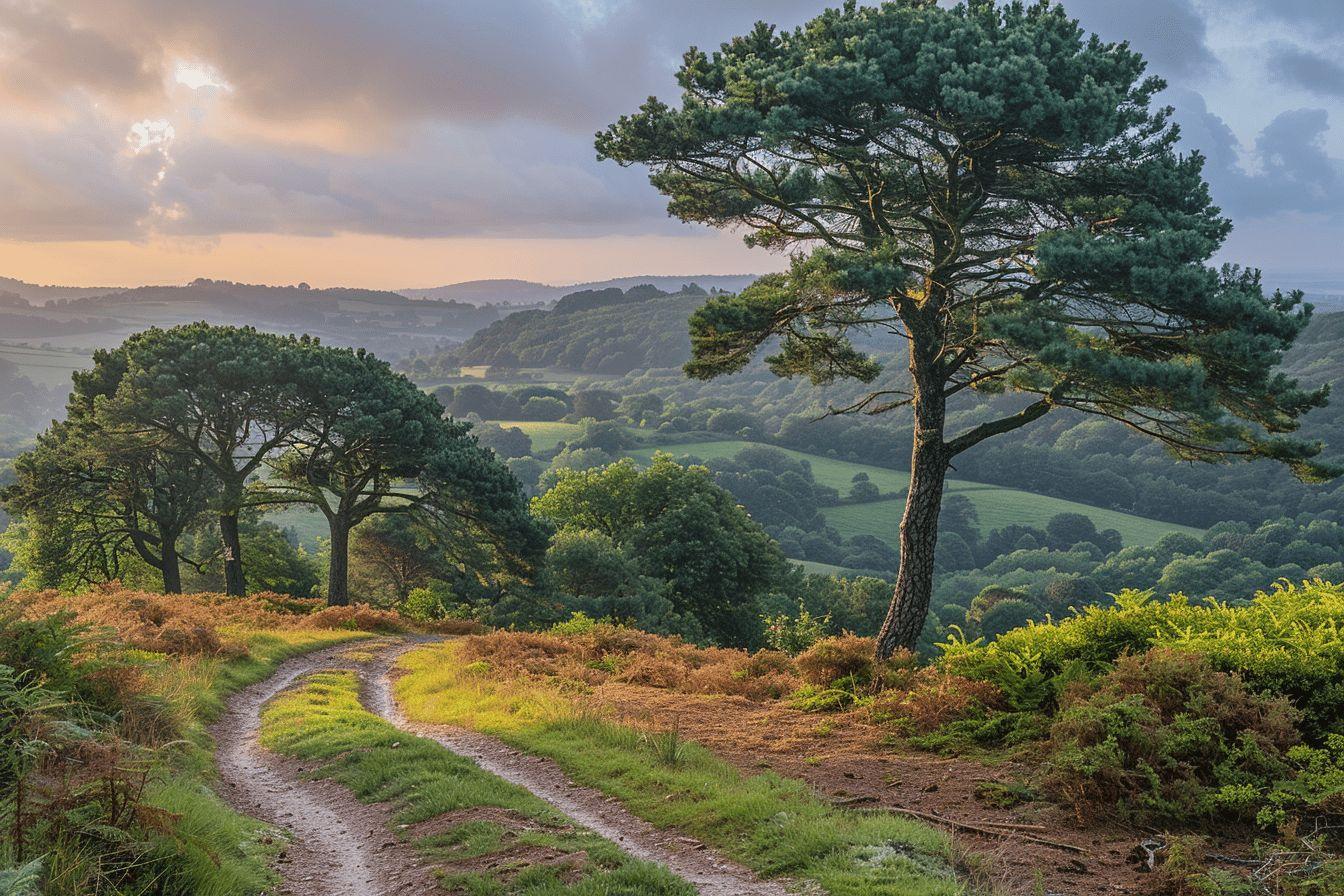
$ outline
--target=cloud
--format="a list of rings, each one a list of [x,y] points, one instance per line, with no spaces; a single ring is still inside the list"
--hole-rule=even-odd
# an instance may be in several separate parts
[[[712,47],[763,19],[791,28],[837,0],[290,0],[0,0],[0,238],[36,240],[180,238],[190,240],[234,233],[537,237],[684,233],[640,172],[595,161],[591,134],[650,95],[675,96],[674,70],[687,46]],[[1245,146],[1201,98],[1181,112],[1188,142],[1206,149],[1217,198],[1238,215],[1265,215],[1282,206],[1323,216],[1338,199],[1338,163],[1324,147],[1324,113],[1287,112]],[[1218,77],[1222,63],[1210,47],[1206,0],[1065,0],[1068,11],[1107,40],[1130,39],[1156,72],[1184,84]],[[1277,76],[1329,97],[1339,67],[1305,39],[1279,45],[1271,65]],[[1290,27],[1315,27],[1313,4],[1285,0],[1263,14]]]
[[[1322,96],[1344,98],[1344,63],[1307,49],[1291,45],[1282,45],[1274,50],[1269,60],[1269,68],[1274,77],[1286,84],[1298,87]]]
[[[1151,72],[1168,77],[1185,77],[1218,71],[1219,62],[1207,43],[1206,21],[1190,0],[1129,0],[1123,3],[1112,0],[1065,0],[1064,5],[1070,14],[1078,18],[1082,26],[1111,41],[1126,40],[1149,61]]]
[[[91,115],[81,115],[68,126],[51,131],[0,123],[0,238],[30,240],[93,240],[134,238],[140,231],[139,222],[149,214],[152,202],[150,189],[155,163],[128,151],[124,130],[117,134]]]
[[[1276,20],[1307,33],[1316,35],[1344,33],[1344,18],[1337,0],[1241,0],[1243,6],[1269,20]]]
[[[1250,146],[1242,145],[1223,119],[1209,110],[1203,96],[1190,90],[1173,91],[1182,132],[1182,144],[1188,150],[1198,149],[1207,157],[1206,173],[1216,202],[1233,217],[1263,218],[1290,212],[1313,215],[1335,222],[1344,222],[1344,160],[1330,155],[1324,140],[1329,127],[1327,111],[1320,109],[1299,109],[1280,112],[1257,136]]]

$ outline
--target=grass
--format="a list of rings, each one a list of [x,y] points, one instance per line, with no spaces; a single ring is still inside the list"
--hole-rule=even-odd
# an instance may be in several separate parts
[[[791,559],[791,562],[801,567],[806,572],[810,574],[838,576],[842,575],[845,571],[844,567],[824,563],[817,561]]]
[[[561,441],[568,442],[578,437],[581,431],[581,425],[574,423],[530,421],[492,421],[505,428],[519,428],[531,438],[534,452],[544,452],[554,450]]]
[[[276,881],[270,863],[280,843],[266,836],[257,822],[229,808],[208,785],[214,776],[213,745],[205,726],[220,716],[229,695],[268,676],[285,658],[367,636],[360,632],[325,630],[235,631],[248,647],[247,656],[223,660],[215,658],[189,658],[149,668],[153,686],[184,719],[185,738],[172,751],[161,751],[161,770],[147,794],[147,803],[172,814],[174,835],[159,847],[173,878],[162,892],[193,894],[197,896],[235,896],[260,892]]]
[[[315,510],[299,505],[295,505],[265,512],[265,520],[281,527],[291,529],[295,532],[299,545],[310,553],[315,553],[320,549],[319,539],[327,539],[330,535],[329,525],[325,517]]]
[[[18,373],[36,383],[50,387],[68,386],[74,371],[87,369],[92,366],[91,349],[66,349],[42,347],[38,344],[19,342],[0,342],[0,359],[11,361],[19,368]],[[43,338],[39,342],[46,343],[49,339]]]
[[[601,896],[606,893],[633,896],[689,896],[694,888],[654,864],[635,860],[610,841],[572,825],[553,808],[525,790],[481,770],[474,763],[429,740],[408,735],[360,706],[358,677],[352,672],[340,670],[309,675],[304,685],[279,696],[262,712],[262,744],[285,755],[319,763],[313,774],[343,784],[365,803],[391,803],[396,825],[406,825],[415,847],[432,862],[446,864],[442,882],[452,891],[477,896],[512,894],[523,896]],[[415,825],[439,818],[426,836],[416,836]],[[506,810],[508,814],[471,812],[484,807]]]
[[[534,453],[552,451],[562,442],[571,442],[582,434],[582,424],[561,422],[523,421],[490,421],[502,427],[509,428],[519,428],[531,438]],[[625,427],[627,432],[640,439],[653,435],[652,431],[635,427]]]
[[[1203,530],[1025,491],[964,480],[947,479],[946,494],[966,496],[975,507],[983,534],[1013,523],[1043,528],[1050,518],[1061,513],[1078,513],[1091,517],[1098,529],[1114,528],[1120,532],[1125,545],[1151,545],[1173,531],[1199,536]],[[828,523],[845,537],[869,533],[895,546],[904,493],[908,486],[908,473],[875,466],[831,459],[790,449],[778,449],[791,457],[809,462],[817,483],[848,493],[854,474],[865,472],[882,493],[894,496],[889,500],[829,508],[824,512]],[[678,457],[688,455],[705,460],[732,457],[744,448],[760,444],[738,440],[676,444],[662,449],[652,448],[635,449],[625,453],[638,460],[648,461],[656,450],[665,450]]]
[[[950,841],[939,832],[899,816],[840,810],[814,796],[805,784],[769,773],[746,776],[702,747],[687,741],[678,742],[675,761],[669,761],[667,746],[627,726],[613,724],[586,708],[572,707],[561,693],[544,685],[472,674],[464,669],[454,642],[409,652],[400,663],[407,673],[397,684],[397,695],[407,715],[420,720],[466,726],[498,737],[518,749],[552,758],[577,782],[600,789],[658,827],[673,828],[701,839],[765,877],[786,877],[811,882],[833,896],[950,896],[966,890],[955,874]]]

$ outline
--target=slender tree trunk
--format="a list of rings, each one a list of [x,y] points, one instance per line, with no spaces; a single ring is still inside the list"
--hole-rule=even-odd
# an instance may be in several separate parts
[[[875,654],[880,662],[900,648],[914,649],[922,631],[928,611],[933,587],[935,553],[945,476],[949,460],[944,442],[945,404],[941,383],[923,374],[926,367],[916,371],[912,362],[912,372],[916,373],[914,407],[915,427],[912,454],[910,483],[899,533],[900,561],[892,602],[877,638]]]
[[[348,585],[348,564],[350,528],[347,521],[338,516],[332,516],[330,520],[330,547],[328,603],[333,606],[342,606],[349,604]]]
[[[163,537],[161,548],[161,569],[164,594],[180,594],[182,589],[179,554],[176,549],[176,542],[173,538]]]
[[[237,510],[222,512],[219,521],[224,554],[224,566],[226,593],[233,596],[244,596],[246,592]]]

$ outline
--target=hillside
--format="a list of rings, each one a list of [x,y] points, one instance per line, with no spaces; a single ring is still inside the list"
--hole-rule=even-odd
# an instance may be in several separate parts
[[[1120,532],[1126,545],[1149,546],[1170,533],[1201,534],[1198,529],[1028,492],[954,478],[947,479],[946,494],[965,496],[975,508],[980,526],[985,532],[1014,524],[1044,528],[1051,518],[1062,513],[1079,513],[1092,519],[1098,530],[1112,528]],[[825,521],[847,537],[860,534],[871,535],[895,547],[897,530],[909,477],[905,472],[863,464],[847,462],[780,448],[789,456],[808,462],[819,484],[847,493],[856,474],[865,474],[887,499],[839,506],[824,510]],[[690,456],[705,460],[730,457],[756,443],[734,440],[669,445],[664,448],[632,449],[625,454],[646,461],[658,449],[679,457]]]
[[[14,278],[0,276],[0,294],[9,293],[20,297],[29,303],[40,304],[51,300],[81,298],[106,294],[123,290],[127,287],[110,286],[102,287],[76,287],[56,285],[43,285],[30,283]]]
[[[0,352],[36,381],[67,382],[70,370],[80,368],[93,349],[115,346],[128,335],[151,326],[165,327],[195,321],[251,326],[277,334],[310,333],[333,345],[365,347],[395,360],[413,351],[430,352],[445,344],[458,342],[500,318],[499,310],[453,301],[419,301],[388,291],[343,288],[313,289],[306,285],[272,286],[199,279],[183,286],[146,286],[92,294],[87,289],[38,295],[46,304],[0,303]],[[50,357],[51,352],[78,349],[74,357]]]
[[[574,294],[561,301],[574,300],[572,307],[546,311],[537,310],[517,312],[476,333],[454,352],[460,364],[534,368],[546,367],[587,373],[624,374],[640,369],[678,367],[689,355],[689,340],[684,322],[706,297],[703,291],[668,293],[634,287],[626,293],[614,289]]]
[[[555,301],[572,292],[615,288],[623,290],[642,284],[650,284],[668,292],[675,292],[685,284],[694,282],[706,290],[713,289],[736,292],[757,278],[754,274],[737,275],[704,275],[636,276],[558,286],[517,279],[494,279],[470,281],[429,288],[397,289],[400,294],[417,299],[453,300],[478,304],[526,305]]]

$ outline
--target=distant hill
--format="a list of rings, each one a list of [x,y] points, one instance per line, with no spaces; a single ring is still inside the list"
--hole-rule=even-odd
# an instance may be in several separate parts
[[[199,279],[183,286],[145,286],[98,294],[46,298],[44,304],[25,306],[10,300],[3,305],[5,335],[20,338],[81,337],[80,345],[115,344],[127,335],[150,326],[168,326],[199,320],[222,324],[249,325],[276,333],[310,333],[336,345],[364,346],[393,359],[412,349],[429,350],[446,343],[460,341],[501,317],[499,309],[454,301],[414,300],[390,291],[345,288],[313,289],[304,284],[293,286],[272,286]]]
[[[704,289],[737,292],[758,278],[753,274],[738,275],[704,275],[648,276],[629,277],[563,286],[554,286],[530,281],[501,279],[470,281],[431,288],[397,290],[403,295],[418,299],[452,300],[482,304],[532,305],[554,301],[574,292],[615,288],[623,291],[642,284],[652,285],[667,293],[679,292],[683,285],[694,283]]]
[[[454,352],[460,364],[534,368],[546,367],[585,373],[624,374],[640,369],[678,367],[689,358],[688,316],[706,300],[708,294],[700,288],[668,294],[647,283],[623,291],[615,287],[574,292],[560,299],[554,310],[530,310],[517,312],[478,332]]]
[[[125,287],[110,286],[106,287],[76,287],[53,285],[39,285],[8,277],[0,277],[0,293],[11,293],[31,303],[40,304],[50,300],[77,298],[100,295],[123,290]]]

